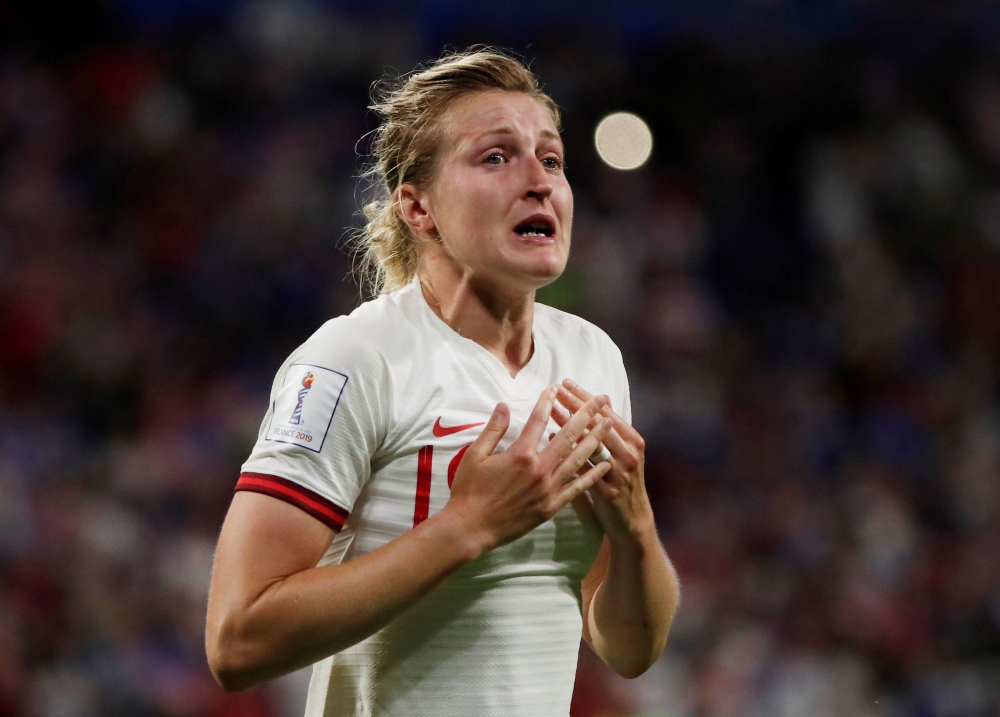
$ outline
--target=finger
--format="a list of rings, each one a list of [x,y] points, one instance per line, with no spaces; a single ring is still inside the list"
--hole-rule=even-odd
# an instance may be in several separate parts
[[[564,406],[557,405],[553,412],[554,419],[560,425],[560,420],[568,420],[567,416],[575,414],[584,403],[564,387],[560,385],[556,400]],[[627,455],[631,450],[616,430],[611,430],[606,438],[605,443],[611,454],[620,456]],[[569,410],[563,409],[565,405]],[[594,424],[596,418],[590,423]],[[606,415],[603,410],[601,415]]]
[[[595,465],[600,462],[605,461],[610,461],[612,458],[612,454],[602,441],[598,446],[596,452],[588,460]],[[565,426],[569,421],[573,415],[557,404],[553,406],[553,418],[557,424],[561,427]],[[606,440],[621,441],[613,429],[606,435]],[[549,436],[550,441],[554,439],[556,434],[554,433]],[[584,437],[590,432],[587,430],[583,434]]]
[[[610,405],[602,411],[603,414],[614,419],[616,431],[627,441],[631,441],[642,440],[640,434],[627,422],[623,418],[613,411]],[[580,400],[585,401],[592,395],[570,379],[564,379],[562,384],[570,393],[574,395]]]
[[[631,441],[642,440],[640,434],[627,422],[622,417],[616,413],[609,406],[602,411],[603,414],[612,418],[615,420],[615,428],[626,441]],[[563,386],[580,400],[584,401],[588,400],[591,394],[570,379],[564,379]]]
[[[565,426],[567,422],[571,419],[575,410],[572,412],[568,410],[562,405],[562,395],[568,392],[562,387],[557,388],[557,401],[553,402],[552,417],[555,422],[561,427]],[[583,404],[579,400],[574,397],[578,406]]]
[[[614,472],[610,471],[594,484],[591,489],[590,494],[597,499],[603,499],[607,501],[613,500],[619,493],[621,486],[621,481],[615,481]]]
[[[572,392],[567,385],[568,380],[564,380],[562,385],[560,385],[557,395],[559,402],[566,406],[569,411],[575,413],[584,402],[590,398],[588,394],[588,398],[582,399]]]
[[[589,494],[585,492],[573,499],[571,504],[582,524],[596,528],[600,528],[600,523],[593,506]],[[602,481],[596,481],[595,486],[601,482]]]
[[[556,386],[550,386],[543,390],[520,435],[515,441],[513,447],[530,446],[532,450],[537,450],[551,414],[557,388]]]
[[[601,408],[607,401],[606,397],[600,396],[592,399],[583,405],[566,423],[541,453],[542,459],[553,465],[570,451],[587,429],[594,417],[598,416]],[[595,445],[594,450],[598,450]]]
[[[598,445],[597,451],[589,458],[589,461],[595,465],[599,462],[610,461],[612,456],[607,447],[603,443]],[[609,433],[609,434],[613,433],[613,429],[607,433]]]
[[[620,456],[629,454],[631,450],[613,428],[606,433],[602,442],[598,444],[598,449],[588,460],[595,466],[599,463],[607,461],[612,463],[612,468],[618,467],[618,463],[614,459],[615,452]],[[624,483],[619,473],[613,470],[604,476],[604,480],[599,480],[596,485],[601,495],[609,500],[618,494],[618,490]],[[578,407],[583,405],[582,401],[561,386],[557,398],[558,402]],[[552,416],[560,426],[565,425],[573,415],[557,403],[552,410]],[[592,426],[603,417],[599,415],[594,418]],[[609,451],[607,446],[612,446],[614,451]],[[590,431],[584,431],[583,436],[587,435]]]
[[[586,436],[581,438],[576,446],[559,464],[553,472],[553,477],[560,483],[568,481],[581,469],[591,456],[597,451],[601,441],[612,426],[611,419],[604,418],[596,428],[590,431]]]
[[[576,444],[594,421],[600,417],[600,404],[607,401],[607,397],[602,396],[595,399],[589,404],[582,404],[575,414],[568,411],[553,401],[552,406],[551,417],[563,430],[549,435],[549,447],[548,454],[557,459],[567,454]],[[565,389],[557,387],[556,395]]]
[[[595,485],[610,469],[609,463],[601,463],[582,474],[572,481],[568,483],[559,495],[558,500],[560,504],[560,508],[574,500]]]
[[[497,404],[486,425],[478,437],[469,447],[468,451],[478,458],[484,458],[493,454],[509,427],[510,419],[510,411],[508,406],[503,403]]]

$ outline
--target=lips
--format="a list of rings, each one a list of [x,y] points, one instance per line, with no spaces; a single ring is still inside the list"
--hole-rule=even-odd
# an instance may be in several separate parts
[[[549,240],[555,238],[556,226],[554,219],[550,216],[545,214],[535,214],[523,220],[516,225],[514,229],[515,233],[530,241]]]

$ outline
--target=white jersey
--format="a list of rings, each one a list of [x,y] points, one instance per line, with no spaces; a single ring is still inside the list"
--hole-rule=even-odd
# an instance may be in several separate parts
[[[498,402],[509,404],[512,423],[498,450],[505,449],[516,439],[544,387],[569,377],[593,393],[609,394],[614,410],[630,421],[628,385],[619,350],[604,332],[584,320],[543,305],[535,305],[532,359],[513,379],[495,355],[451,329],[427,305],[417,282],[364,304],[349,315],[330,320],[290,356],[278,372],[256,446],[244,466],[237,489],[262,492],[291,502],[339,531],[319,565],[352,560],[390,542],[444,507],[464,448],[474,440]],[[314,665],[306,717],[490,717],[568,716],[582,628],[580,586],[596,555],[603,537],[598,526],[583,523],[570,506],[530,533],[467,564],[377,634]],[[542,444],[559,428],[552,421]]]

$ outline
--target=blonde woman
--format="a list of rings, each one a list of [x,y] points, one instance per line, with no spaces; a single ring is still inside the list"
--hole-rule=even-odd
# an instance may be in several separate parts
[[[385,198],[366,207],[368,251],[382,295],[323,326],[280,367],[256,446],[245,464],[220,537],[209,599],[206,639],[209,665],[224,688],[239,691],[312,663],[307,716],[533,716],[568,715],[581,634],[608,665],[627,678],[644,672],[663,650],[679,594],[676,576],[658,540],[643,480],[643,439],[631,428],[628,386],[620,352],[604,332],[581,319],[535,303],[535,290],[555,280],[565,267],[570,246],[574,199],[565,175],[558,109],[520,62],[486,47],[451,55],[412,74],[373,107],[383,118],[373,146]]]

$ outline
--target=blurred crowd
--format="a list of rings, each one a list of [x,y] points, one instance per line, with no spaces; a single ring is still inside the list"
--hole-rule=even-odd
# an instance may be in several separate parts
[[[489,25],[454,26],[449,42],[495,41],[522,47],[564,110],[569,174],[577,200],[569,270],[538,299],[583,316],[607,330],[623,349],[631,379],[635,423],[648,441],[647,480],[663,540],[682,577],[683,599],[666,654],[634,682],[618,679],[583,647],[572,717],[996,717],[1000,710],[1000,59],[964,36],[895,36],[893,28],[797,43],[779,36],[685,32],[634,45],[612,27],[564,23],[513,39]],[[150,39],[123,33],[52,54],[20,41],[0,50],[0,717],[283,717],[301,714],[306,672],[240,695],[225,695],[210,677],[203,649],[204,610],[214,544],[241,464],[256,437],[273,374],[286,355],[324,321],[363,301],[348,240],[367,189],[357,182],[375,117],[366,112],[370,82],[438,54],[442,47],[404,13],[353,16],[312,5],[252,3],[205,24]],[[654,132],[654,156],[646,167],[626,174],[603,166],[592,149],[592,128],[604,113],[622,109],[640,113]]]

